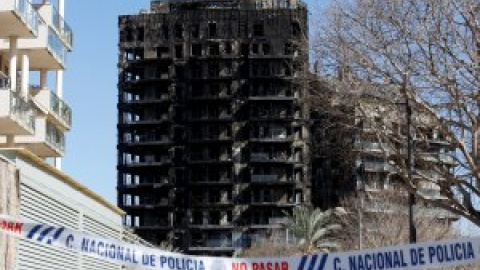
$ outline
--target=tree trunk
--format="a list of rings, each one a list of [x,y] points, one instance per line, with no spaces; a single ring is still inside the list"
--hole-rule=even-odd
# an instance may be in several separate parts
[[[0,160],[0,215],[7,215],[17,217],[19,216],[19,181],[18,172],[15,166],[1,159]],[[13,270],[15,267],[17,248],[17,239],[0,234],[0,270]]]

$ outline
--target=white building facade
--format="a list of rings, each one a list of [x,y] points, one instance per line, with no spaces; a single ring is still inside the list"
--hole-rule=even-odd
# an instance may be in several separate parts
[[[86,188],[61,171],[61,159],[65,152],[65,133],[69,131],[71,126],[71,109],[63,98],[63,73],[66,66],[66,55],[72,49],[73,39],[73,32],[64,18],[65,0],[0,0],[0,214],[6,214],[37,222],[66,227],[109,238],[122,239],[124,232],[122,225],[123,211]],[[27,240],[16,240],[0,235],[0,270],[9,269],[25,270],[110,269],[121,269],[121,266],[54,247],[40,245]]]
[[[64,0],[56,0],[55,4],[47,0],[37,1],[34,5],[28,0],[1,0],[0,6],[0,147],[24,147],[39,157],[54,159],[56,168],[61,169],[61,158],[65,152],[65,134],[71,127],[71,109],[63,98],[63,72],[66,66],[66,55],[72,49],[73,33],[64,18]]]

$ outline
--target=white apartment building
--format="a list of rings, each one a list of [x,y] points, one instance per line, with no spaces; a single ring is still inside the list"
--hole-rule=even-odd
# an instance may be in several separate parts
[[[63,72],[66,66],[66,55],[72,48],[73,32],[64,18],[64,0],[0,0],[0,213],[19,217],[37,222],[67,227],[110,238],[122,239],[124,234],[122,223],[123,211],[86,188],[61,171],[61,159],[65,152],[65,134],[71,127],[71,109],[63,98]],[[98,259],[87,257],[54,247],[44,246],[25,240],[19,241],[0,235],[0,270],[9,269],[25,270],[80,269],[121,269],[121,267]]]
[[[66,55],[72,48],[73,32],[63,17],[64,0],[58,0],[56,5],[46,0],[33,4],[28,0],[1,0],[0,6],[0,134],[4,136],[0,140],[0,147],[23,147],[42,158],[55,158],[56,168],[61,169],[61,158],[65,151],[65,133],[71,128],[71,109],[63,99],[63,71],[66,66]],[[35,77],[37,81],[30,80]]]

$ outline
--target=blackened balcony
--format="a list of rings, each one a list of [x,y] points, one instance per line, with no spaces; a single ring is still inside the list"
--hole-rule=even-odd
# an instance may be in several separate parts
[[[135,230],[140,232],[147,231],[152,231],[163,230],[168,231],[173,229],[174,227],[173,225],[163,220],[159,220],[156,222],[152,222],[146,223],[133,227]]]
[[[191,93],[191,95],[189,95],[188,100],[193,102],[196,101],[227,101],[231,99],[233,97],[229,93],[225,91],[226,92],[213,92]]]
[[[131,115],[131,116],[124,117],[122,122],[121,123],[121,124],[130,125],[155,125],[162,124],[173,121],[172,117],[172,113],[167,112],[156,116],[140,117]]]
[[[169,178],[171,177],[166,176],[160,177],[156,176],[154,177],[141,180],[143,181],[132,183],[134,182],[129,182],[125,183],[120,186],[119,185],[119,189],[126,190],[146,190],[155,189],[168,188],[172,187],[175,183],[174,179]]]
[[[231,164],[233,161],[231,157],[231,154],[223,153],[225,154],[221,154],[209,153],[205,152],[203,153],[190,153],[188,160],[190,164],[206,164],[210,163],[223,164]]]
[[[144,199],[138,202],[133,203],[129,204],[124,204],[123,207],[126,210],[130,213],[137,211],[148,210],[160,208],[171,208],[173,207],[173,203],[170,199],[166,198],[156,198],[154,199]]]
[[[145,133],[147,134],[133,135],[129,134],[125,134],[124,139],[122,143],[120,143],[121,145],[130,146],[168,146],[172,144],[173,140],[167,135],[158,135],[150,133]]]
[[[252,174],[250,180],[251,183],[266,184],[290,184],[294,183],[293,179],[285,175],[269,174]]]
[[[192,144],[199,143],[220,143],[224,142],[225,143],[232,142],[233,140],[232,136],[227,133],[218,133],[210,132],[212,133],[204,132],[206,133],[199,132],[197,133],[192,133],[190,137],[188,142]]]
[[[250,137],[250,141],[254,142],[258,142],[277,143],[275,142],[282,143],[286,143],[293,142],[294,138],[293,136],[285,134],[266,134],[262,136],[258,135],[254,135]]]
[[[270,111],[268,112],[256,113],[252,113],[250,117],[251,122],[252,121],[259,121],[257,122],[266,121],[291,121],[295,120],[293,113],[289,112],[281,112],[277,113]]]
[[[279,196],[276,197],[278,198],[263,198],[265,199],[256,198],[252,197],[251,200],[250,204],[255,207],[275,207],[279,206],[288,207],[297,205],[294,201],[293,199],[290,199]]]
[[[122,101],[124,104],[133,105],[157,104],[159,103],[172,102],[173,98],[176,96],[171,94],[165,93],[156,95],[148,96],[142,96],[144,97],[137,96],[129,98],[125,97],[124,97]]]
[[[258,152],[254,152],[256,153],[251,153],[250,158],[250,162],[253,163],[294,163],[295,161],[294,157],[290,156],[286,153],[274,153]]]
[[[199,176],[195,176],[191,178],[190,184],[192,185],[196,185],[205,186],[205,185],[216,186],[223,185],[230,186],[234,184],[233,179],[230,177],[224,177],[222,176],[218,177],[212,176],[214,177],[206,176],[208,177]]]
[[[145,169],[161,166],[166,166],[171,165],[173,161],[171,157],[167,156],[154,156],[156,157],[142,158],[143,159],[138,158],[129,160],[129,159],[124,160],[124,162],[119,165],[129,168],[147,168]]]
[[[232,121],[233,117],[231,113],[227,111],[208,111],[202,110],[200,111],[192,111],[190,115],[189,119],[191,122],[206,121]]]

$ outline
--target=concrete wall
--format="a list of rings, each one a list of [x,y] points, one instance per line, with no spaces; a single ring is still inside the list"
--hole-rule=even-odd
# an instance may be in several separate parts
[[[18,172],[15,166],[6,160],[0,158],[0,214],[3,215],[18,216],[20,211],[19,196],[19,185]],[[14,238],[5,236],[0,234],[0,270],[9,270],[14,269],[15,262],[17,255],[17,240]]]

